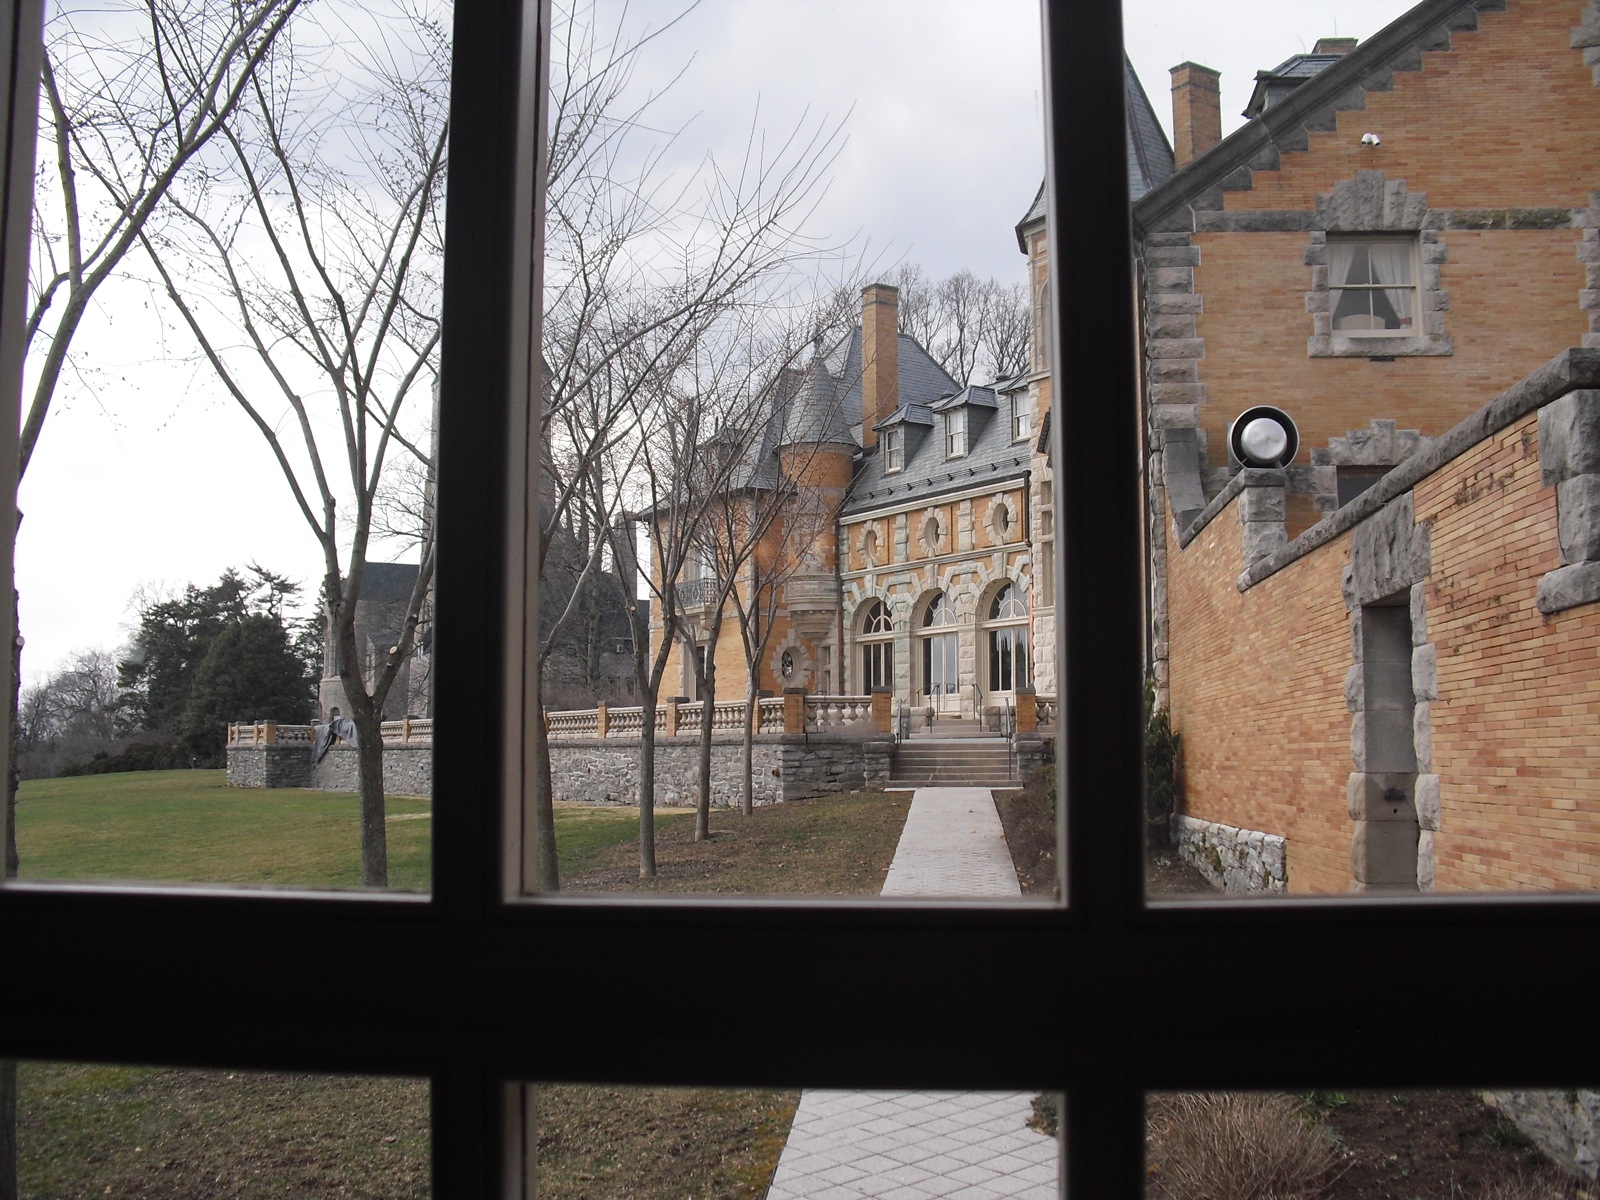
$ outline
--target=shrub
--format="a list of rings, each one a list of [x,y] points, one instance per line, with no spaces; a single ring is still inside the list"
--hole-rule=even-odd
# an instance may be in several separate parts
[[[1152,1096],[1149,1127],[1152,1165],[1157,1168],[1160,1183],[1172,1200],[1292,1200],[1318,1195],[1338,1174],[1341,1158],[1335,1144],[1306,1121],[1296,1100],[1277,1093],[1207,1093]]]
[[[1146,678],[1144,694],[1145,766],[1145,796],[1148,838],[1153,845],[1165,845],[1170,841],[1170,818],[1176,806],[1179,790],[1179,763],[1181,751],[1181,736],[1173,731],[1169,712],[1166,708],[1157,709],[1154,681]]]

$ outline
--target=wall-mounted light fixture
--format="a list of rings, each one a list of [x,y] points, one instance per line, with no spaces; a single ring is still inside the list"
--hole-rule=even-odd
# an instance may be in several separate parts
[[[1374,132],[1365,132],[1360,140],[1360,144],[1365,147],[1375,147],[1381,145],[1381,138]]]
[[[1298,449],[1299,437],[1297,427],[1288,414],[1272,406],[1260,405],[1247,410],[1235,418],[1229,429],[1228,444],[1232,457],[1244,466],[1264,468],[1281,467],[1292,461]]]

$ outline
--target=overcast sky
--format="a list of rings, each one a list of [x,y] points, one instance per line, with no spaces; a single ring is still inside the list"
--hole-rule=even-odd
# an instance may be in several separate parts
[[[1023,278],[1013,230],[1043,174],[1037,4],[1029,0],[705,0],[651,49],[659,73],[689,67],[662,103],[663,127],[687,126],[679,145],[692,157],[711,146],[736,151],[753,125],[774,135],[804,121],[846,120],[848,138],[813,226],[819,236],[851,247],[885,272],[901,261],[918,262],[935,278],[963,268],[1010,281]],[[26,680],[33,680],[79,648],[119,646],[126,642],[134,592],[212,582],[225,568],[253,561],[316,586],[319,556],[261,439],[203,368],[186,359],[192,348],[153,317],[159,300],[136,283],[103,288],[97,310],[79,333],[79,370],[64,379],[23,487],[17,563]],[[1160,118],[1170,126],[1169,68],[1186,58],[1221,70],[1225,133],[1239,124],[1256,73],[1332,34],[1366,38],[1409,7],[1395,0],[1127,0],[1128,51]],[[661,5],[635,1],[631,20],[660,20]]]

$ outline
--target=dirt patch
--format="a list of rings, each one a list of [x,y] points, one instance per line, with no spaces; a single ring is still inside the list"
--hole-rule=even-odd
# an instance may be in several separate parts
[[[1217,897],[1221,892],[1201,872],[1184,861],[1174,847],[1151,847],[1146,852],[1146,893],[1148,897],[1166,900],[1188,898],[1204,899]]]
[[[643,892],[733,895],[875,895],[880,892],[910,806],[910,792],[860,792],[762,806],[749,818],[721,809],[712,814],[712,840],[693,842],[693,822],[686,819],[656,830],[657,877],[640,880],[638,839],[612,846],[597,855],[599,866],[562,880],[563,892]]]
[[[1175,1132],[1170,1119],[1185,1097],[1153,1096],[1150,1103],[1151,1133],[1147,1148],[1148,1200],[1189,1200],[1200,1195],[1189,1182],[1197,1172],[1185,1171],[1175,1156],[1185,1153],[1215,1160],[1210,1171],[1231,1171],[1234,1183],[1226,1193],[1239,1199],[1268,1194],[1246,1186],[1256,1169],[1283,1156],[1284,1146],[1311,1131],[1333,1152],[1300,1187],[1274,1190],[1272,1195],[1316,1197],[1320,1200],[1600,1200],[1600,1190],[1586,1189],[1548,1164],[1524,1137],[1469,1090],[1435,1090],[1323,1092],[1301,1095],[1251,1096],[1251,1102],[1270,1101],[1279,1121],[1276,1129],[1258,1113],[1217,1127],[1209,1141],[1197,1138],[1192,1125]]]
[[[1547,1162],[1524,1136],[1471,1091],[1418,1090],[1383,1092],[1362,1091],[1313,1093],[1314,1109],[1324,1128],[1338,1140],[1346,1155],[1345,1171],[1323,1195],[1335,1200],[1476,1200],[1480,1197],[1594,1199],[1600,1192],[1592,1188],[1585,1192]]]
[[[995,802],[1023,894],[1058,898],[1060,894],[1054,765],[1047,765],[1035,773],[1020,790],[1003,790],[994,792]]]
[[[631,1200],[638,1197],[709,1196],[732,1199],[764,1197],[788,1134],[800,1093],[796,1092],[691,1089],[611,1088],[561,1085],[535,1088],[535,1102],[539,1131],[537,1161],[539,1196],[564,1200]]]

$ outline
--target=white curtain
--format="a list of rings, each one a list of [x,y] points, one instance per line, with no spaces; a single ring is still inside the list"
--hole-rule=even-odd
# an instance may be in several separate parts
[[[1407,241],[1373,242],[1368,245],[1374,284],[1384,284],[1384,293],[1399,318],[1402,329],[1414,327],[1413,310],[1416,292],[1412,286],[1412,268],[1411,247]]]
[[[1361,278],[1351,278],[1352,270],[1355,264],[1357,243],[1346,241],[1329,241],[1328,246],[1330,287],[1337,289],[1352,284],[1364,284],[1368,282],[1363,271]]]

